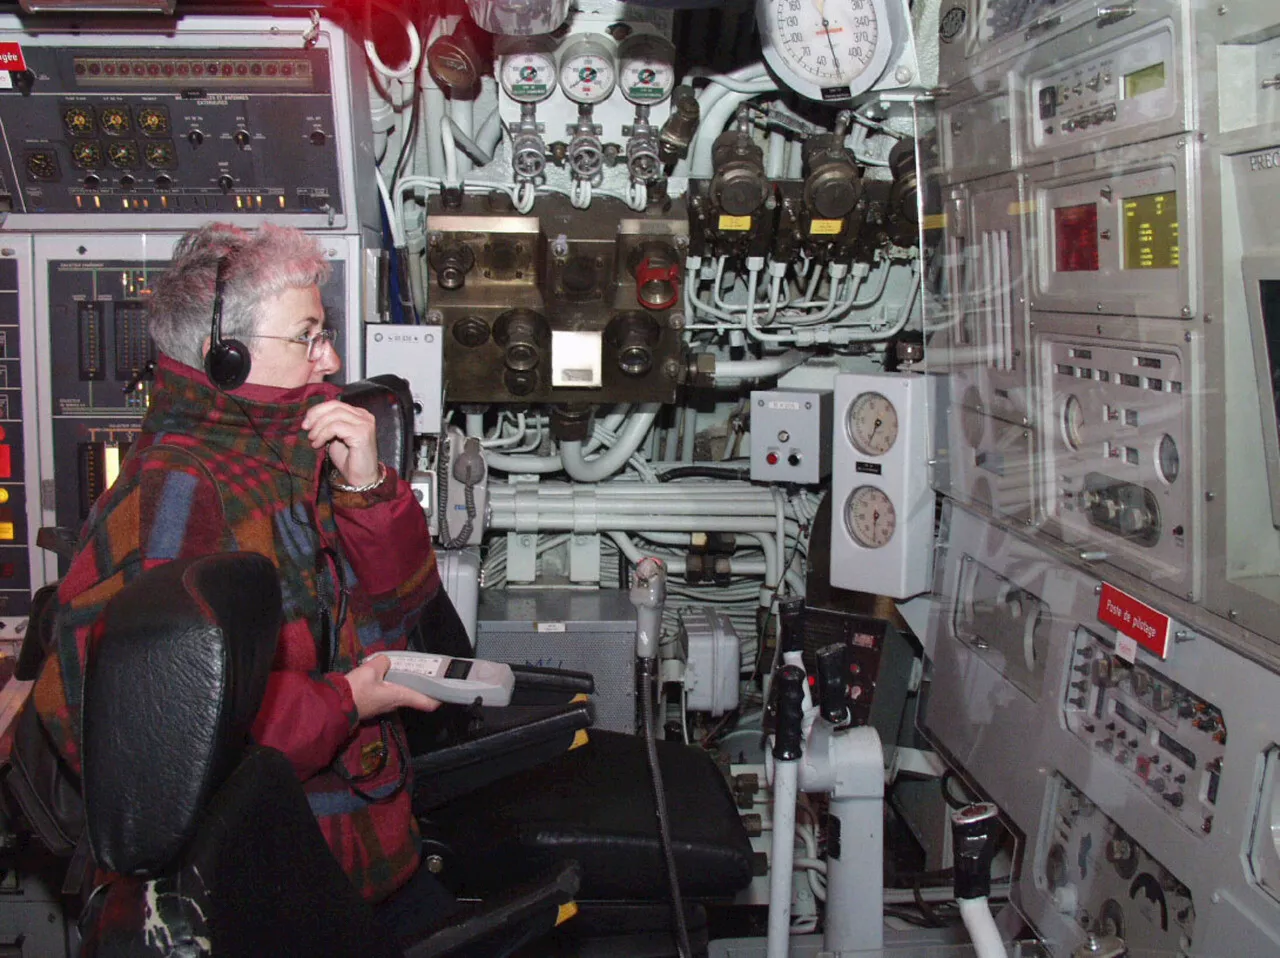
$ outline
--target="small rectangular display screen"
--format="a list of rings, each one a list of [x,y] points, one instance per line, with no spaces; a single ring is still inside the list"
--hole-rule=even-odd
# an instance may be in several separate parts
[[[1161,731],[1158,737],[1159,747],[1175,756],[1185,765],[1192,769],[1196,768],[1196,755],[1190,749],[1168,736],[1165,732]]]
[[[1097,204],[1090,203],[1071,207],[1059,207],[1054,210],[1055,226],[1055,265],[1058,272],[1098,271],[1099,267],[1098,224]]]
[[[1125,75],[1123,78],[1124,96],[1127,100],[1165,87],[1166,78],[1164,62],[1159,62]]]
[[[1147,731],[1147,723],[1144,717],[1138,714],[1132,710],[1122,702],[1116,700],[1115,705],[1115,714],[1139,730],[1143,732]]]
[[[1262,280],[1259,284],[1260,290],[1261,314],[1267,346],[1267,352],[1271,375],[1270,387],[1277,420],[1277,428],[1280,429],[1280,280]]]
[[[1176,192],[1170,191],[1130,197],[1123,202],[1124,222],[1124,269],[1171,269],[1180,266],[1178,207]]]

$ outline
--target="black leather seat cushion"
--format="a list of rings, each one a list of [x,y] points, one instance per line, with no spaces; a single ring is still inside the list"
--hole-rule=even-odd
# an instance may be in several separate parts
[[[281,598],[277,575],[270,561],[257,554],[235,553],[171,562],[141,574],[110,601],[98,624],[85,675],[83,709],[83,779],[89,836],[99,865],[122,874],[148,876],[175,860],[194,834],[201,811],[240,758],[265,690],[280,628]]]
[[[644,744],[638,737],[596,730],[587,744],[541,766],[517,774],[432,811],[430,820],[457,843],[462,874],[458,889],[481,894],[496,881],[510,881],[558,860],[575,859],[582,867],[581,899],[665,899],[668,893]],[[713,760],[703,750],[677,743],[657,743],[682,894],[694,897],[729,897],[752,880],[752,850],[728,786]]]

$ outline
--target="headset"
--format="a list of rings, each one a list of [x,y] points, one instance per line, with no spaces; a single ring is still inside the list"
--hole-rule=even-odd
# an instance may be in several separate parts
[[[249,375],[251,367],[251,357],[249,349],[241,342],[233,338],[223,339],[221,326],[225,283],[230,256],[222,256],[217,263],[214,297],[211,322],[210,345],[204,359],[204,368],[211,382],[221,391],[230,391],[244,384]]]

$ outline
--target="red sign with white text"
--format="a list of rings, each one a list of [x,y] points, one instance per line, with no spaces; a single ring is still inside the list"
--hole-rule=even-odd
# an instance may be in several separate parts
[[[15,72],[26,70],[25,60],[19,42],[0,42],[0,70]]]
[[[1122,634],[1135,640],[1137,644],[1163,659],[1167,657],[1170,635],[1170,616],[1161,613],[1130,595],[1104,582],[1099,600],[1097,616],[1099,621],[1112,627]]]

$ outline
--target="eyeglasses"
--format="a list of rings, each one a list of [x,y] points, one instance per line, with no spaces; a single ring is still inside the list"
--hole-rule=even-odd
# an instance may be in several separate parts
[[[292,337],[288,337],[258,334],[253,334],[249,338],[277,340],[300,345],[305,345],[307,349],[307,359],[310,363],[318,360],[326,345],[332,346],[334,342],[336,333],[333,329],[326,327],[310,334],[302,333]]]

